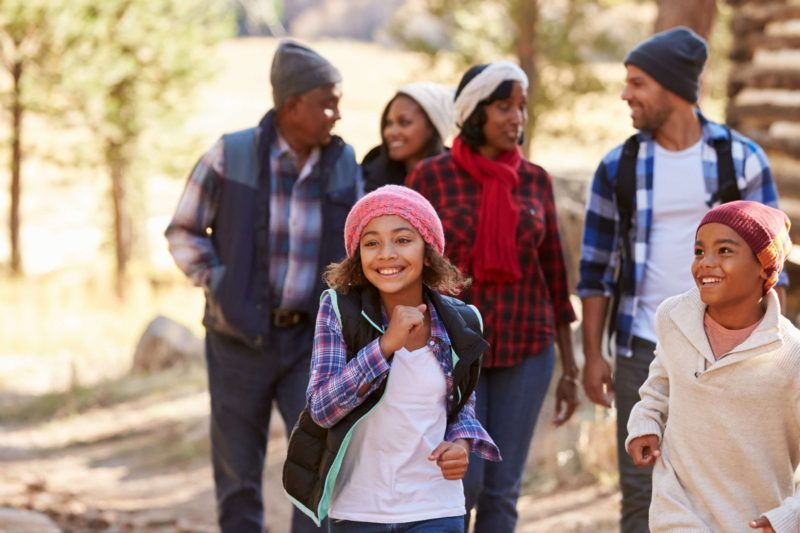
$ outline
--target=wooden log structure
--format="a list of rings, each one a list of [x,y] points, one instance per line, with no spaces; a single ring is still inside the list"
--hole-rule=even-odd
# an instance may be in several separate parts
[[[728,81],[727,123],[758,143],[767,153],[781,197],[781,206],[793,220],[793,240],[800,244],[800,2],[793,0],[726,0],[734,9],[731,25],[733,40],[730,56],[733,62]],[[797,287],[797,275],[794,280]]]

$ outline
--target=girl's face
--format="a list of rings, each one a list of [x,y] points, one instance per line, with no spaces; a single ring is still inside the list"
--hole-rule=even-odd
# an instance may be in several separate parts
[[[523,131],[523,127],[527,120],[527,98],[519,82],[513,82],[512,91],[508,98],[494,101],[485,107],[487,118],[482,130],[485,138],[485,144],[480,149],[481,154],[490,159],[495,159],[500,153],[516,149],[517,143]]]
[[[398,95],[393,100],[388,109],[382,133],[388,150],[389,156],[392,160],[407,163],[415,163],[425,157],[425,148],[434,133],[422,108],[410,97],[403,95]]]
[[[731,228],[723,224],[709,223],[700,227],[697,233],[692,271],[695,282],[700,290],[701,300],[711,308],[732,309],[739,305],[746,309],[759,302],[762,296],[763,283],[767,278],[766,274],[747,243]]]
[[[415,301],[419,299],[421,293],[425,251],[424,240],[411,224],[401,217],[393,215],[387,215],[373,218],[362,232],[359,247],[362,269],[366,278],[384,295],[389,294],[401,297],[407,296]]]

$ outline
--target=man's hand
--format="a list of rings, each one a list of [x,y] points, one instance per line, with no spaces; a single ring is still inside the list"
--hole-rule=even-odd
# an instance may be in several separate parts
[[[556,400],[555,413],[552,421],[556,426],[560,426],[567,422],[571,417],[580,403],[577,390],[578,386],[576,378],[565,374],[559,380],[556,392]]]
[[[603,357],[598,356],[591,358],[586,357],[583,370],[583,384],[586,395],[593,403],[610,408],[614,395],[614,391],[610,364]]]
[[[415,307],[397,305],[394,309],[387,328],[379,342],[382,354],[388,359],[394,354],[394,352],[405,346],[409,336],[414,330],[424,324],[424,315],[426,308],[426,304],[422,304]]]
[[[653,464],[657,458],[661,457],[660,445],[658,436],[654,435],[645,435],[632,439],[628,446],[627,452],[631,457],[635,465],[640,468]]]
[[[772,526],[768,518],[762,516],[757,519],[753,520],[749,523],[749,527],[753,529],[761,529],[763,533],[776,533]]]
[[[448,480],[459,480],[463,478],[467,470],[469,454],[469,443],[464,439],[458,439],[454,442],[443,441],[434,449],[428,457],[428,460],[433,461],[440,467],[443,477]]]

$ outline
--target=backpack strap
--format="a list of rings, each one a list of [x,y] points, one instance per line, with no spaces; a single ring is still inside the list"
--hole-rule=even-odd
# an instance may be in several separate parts
[[[634,198],[636,189],[636,166],[640,144],[635,133],[627,139],[623,145],[621,157],[619,161],[615,184],[615,193],[619,217],[619,233],[621,241],[620,261],[617,267],[616,281],[610,314],[608,318],[608,333],[609,343],[616,329],[616,319],[622,295],[633,291],[635,284],[635,266],[633,256],[633,247],[629,237],[635,210]]]
[[[628,237],[632,226],[632,221],[635,214],[636,166],[638,157],[639,145],[637,135],[633,135],[624,142],[615,184],[615,190],[620,223],[620,235],[622,239],[622,255],[617,278],[618,290],[628,292],[634,288],[634,266],[632,245]]]
[[[714,140],[714,144],[717,156],[718,184],[718,191],[709,204],[709,208],[713,203],[716,198],[722,203],[727,203],[733,201],[740,200],[742,196],[737,184],[733,160],[732,149],[732,135],[730,130],[727,126],[723,126],[727,135],[723,138]]]
[[[470,328],[477,332],[483,333],[483,320],[480,311],[473,304],[466,304],[462,306],[455,306],[462,318]]]

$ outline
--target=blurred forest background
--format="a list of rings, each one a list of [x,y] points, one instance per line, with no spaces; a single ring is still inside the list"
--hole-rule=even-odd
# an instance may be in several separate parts
[[[335,130],[362,155],[379,142],[379,114],[400,83],[427,79],[455,86],[466,66],[505,58],[518,61],[532,81],[526,151],[555,176],[562,231],[574,285],[586,186],[601,155],[632,133],[627,106],[619,98],[625,74],[621,61],[628,48],[655,31],[683,23],[709,38],[712,55],[703,78],[701,106],[710,118],[730,123],[762,143],[774,165],[784,208],[797,220],[800,190],[794,179],[800,159],[800,4],[795,0],[107,0],[0,0],[0,386],[0,530],[27,509],[44,513],[53,527],[69,531],[215,531],[213,487],[208,457],[207,399],[202,351],[202,291],[191,286],[171,261],[162,235],[193,163],[222,133],[253,125],[271,105],[268,68],[279,39],[287,35],[309,44],[336,64],[344,75],[343,117]],[[613,415],[585,402],[569,425],[556,431],[549,422],[553,405],[545,405],[530,458],[519,531],[616,531],[617,509]],[[289,507],[278,482],[286,445],[276,437],[269,442],[267,510],[273,533],[287,531]],[[275,435],[282,434],[279,417],[273,417]],[[800,309],[793,295],[792,318]]]

